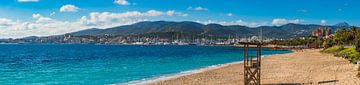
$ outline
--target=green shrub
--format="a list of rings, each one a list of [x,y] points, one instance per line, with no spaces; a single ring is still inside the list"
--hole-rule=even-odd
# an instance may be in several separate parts
[[[328,48],[322,51],[326,53],[331,53],[335,55],[335,56],[342,57],[348,59],[351,63],[355,63],[359,61],[360,61],[360,52],[356,50],[356,46],[349,47],[345,48],[342,46],[336,46]]]
[[[356,47],[354,46],[352,47],[350,47],[343,50],[338,53],[338,55],[340,55],[345,58],[350,60],[352,63],[357,63],[355,62],[359,61],[360,57],[360,52],[356,51]]]
[[[358,52],[360,52],[360,39],[356,39],[355,45],[357,53]]]
[[[336,54],[341,51],[345,49],[343,46],[335,46],[333,47],[328,48],[324,50],[323,51],[323,52]]]
[[[327,41],[324,41],[322,45],[324,49],[325,48],[326,49],[330,47]]]

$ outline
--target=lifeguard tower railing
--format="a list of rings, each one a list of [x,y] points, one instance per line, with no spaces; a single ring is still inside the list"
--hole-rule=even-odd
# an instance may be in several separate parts
[[[244,48],[244,84],[247,85],[260,85],[260,81],[261,63],[261,56],[262,44],[260,43],[242,42],[237,43]],[[255,51],[256,54],[250,55],[249,48],[255,49],[256,53]],[[253,51],[255,50],[251,50]],[[255,52],[251,52],[253,53]]]

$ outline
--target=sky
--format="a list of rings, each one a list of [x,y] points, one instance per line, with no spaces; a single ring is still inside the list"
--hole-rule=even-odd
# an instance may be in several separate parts
[[[225,25],[242,25],[251,27],[266,26],[278,26],[290,23],[307,24],[333,25],[342,22],[346,22],[351,25],[360,26],[360,0],[0,0],[0,38],[19,38],[29,36],[45,36],[62,34],[86,29],[93,28],[98,28],[103,29],[116,26],[127,25],[143,21],[157,21],[161,20],[168,21],[192,21],[205,24],[214,23]]]

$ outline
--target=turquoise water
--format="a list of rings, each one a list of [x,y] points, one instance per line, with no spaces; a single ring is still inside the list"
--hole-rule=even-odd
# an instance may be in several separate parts
[[[29,44],[19,45],[13,44],[15,45],[0,45],[0,85],[9,84],[15,84],[19,85],[30,84],[74,84],[97,85],[106,84],[123,83],[136,80],[140,80],[146,78],[150,78],[166,74],[170,74],[193,69],[201,68],[213,65],[221,64],[243,60],[242,49],[237,47],[225,46],[135,46],[113,45],[47,45]],[[276,51],[267,49],[263,49],[263,55],[289,53],[290,51],[283,50],[281,51]]]

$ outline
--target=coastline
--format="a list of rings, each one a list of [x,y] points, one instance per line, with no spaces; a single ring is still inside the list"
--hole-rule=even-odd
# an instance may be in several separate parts
[[[178,78],[184,76],[200,73],[206,71],[217,69],[228,66],[232,65],[239,64],[243,63],[243,61],[237,61],[235,62],[234,62],[222,64],[213,65],[202,68],[195,69],[191,70],[182,71],[177,73],[167,74],[162,75],[151,78],[147,78],[139,80],[136,80],[125,83],[121,83],[118,85],[144,85],[157,82],[167,80]]]
[[[228,63],[213,65],[201,68],[189,70],[179,72],[170,74],[165,74],[157,76],[151,78],[147,78],[139,80],[136,80],[124,83],[120,83],[117,85],[145,85],[158,82],[163,81],[174,79],[185,76],[201,73],[207,71],[216,70],[214,69],[219,69],[229,66],[238,64],[242,64],[244,62],[242,61],[237,61]],[[262,58],[266,57],[270,57],[274,55],[279,55],[277,54],[273,54],[269,55],[263,55]],[[295,52],[293,50],[290,51],[293,51],[289,53],[293,53]],[[286,54],[290,54],[288,53],[286,53]]]
[[[262,65],[261,83],[264,84],[271,84],[269,85],[278,84],[323,84],[325,81],[325,85],[330,84],[349,85],[360,84],[360,79],[356,77],[357,72],[354,67],[355,65],[342,58],[336,57],[330,54],[320,53],[320,49],[306,49],[302,51],[293,51],[292,53],[282,54],[275,54],[264,58],[262,62],[263,66]],[[145,83],[142,84],[155,85],[179,85],[183,84],[190,85],[209,85],[207,84],[216,85],[222,84],[231,85],[243,85],[243,63],[237,63],[235,64],[231,64],[224,66],[222,66],[216,69],[211,69],[205,70],[201,72],[164,80],[161,80]]]

